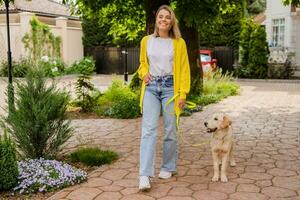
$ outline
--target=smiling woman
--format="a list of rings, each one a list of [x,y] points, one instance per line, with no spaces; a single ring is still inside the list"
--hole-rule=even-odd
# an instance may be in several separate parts
[[[150,177],[154,177],[155,150],[158,122],[160,115],[162,109],[164,124],[164,136],[162,161],[159,178],[166,179],[170,178],[176,171],[177,151],[176,122],[185,103],[186,96],[190,88],[190,69],[185,41],[181,37],[174,12],[169,6],[163,5],[156,12],[154,33],[143,38],[141,42],[140,55],[140,66],[138,70],[139,77],[143,82],[141,92],[140,106],[143,114],[141,142],[140,149],[140,168],[139,172],[140,176],[139,189],[143,191],[151,189],[150,181]]]

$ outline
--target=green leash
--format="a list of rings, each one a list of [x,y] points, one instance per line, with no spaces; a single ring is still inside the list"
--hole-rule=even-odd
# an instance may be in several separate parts
[[[186,141],[183,134],[180,130],[179,124],[180,118],[180,112],[177,116],[175,112],[170,112],[166,109],[169,104],[172,104],[170,103],[176,100],[174,99],[180,95],[177,94],[172,97],[172,98],[168,100],[164,107],[164,112],[168,113],[166,114],[174,115],[175,113],[176,117],[176,124],[177,134],[180,139],[181,137],[181,139],[184,143],[188,144],[193,147],[199,147],[205,145],[209,143],[209,140],[205,141],[206,142],[192,144]],[[196,107],[197,105],[194,103],[190,101],[186,101],[185,104],[188,108],[192,109]]]

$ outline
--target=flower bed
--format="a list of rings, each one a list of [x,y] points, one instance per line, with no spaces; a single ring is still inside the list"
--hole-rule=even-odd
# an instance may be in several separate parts
[[[83,171],[73,167],[68,164],[64,163],[54,160],[45,160],[42,158],[38,159],[34,159],[18,162],[19,173],[18,180],[18,185],[14,189],[15,192],[22,194],[38,192],[42,192],[51,191],[81,182],[86,179],[87,174]]]

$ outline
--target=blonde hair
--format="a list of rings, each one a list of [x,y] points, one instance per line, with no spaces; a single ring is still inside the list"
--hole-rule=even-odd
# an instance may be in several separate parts
[[[156,13],[155,18],[155,26],[153,35],[156,37],[159,37],[159,32],[157,25],[157,17],[158,13],[162,10],[165,10],[169,12],[171,16],[171,27],[169,31],[169,36],[174,39],[177,39],[181,38],[181,34],[179,29],[176,17],[174,11],[170,7],[166,5],[161,5],[163,6],[160,6]]]

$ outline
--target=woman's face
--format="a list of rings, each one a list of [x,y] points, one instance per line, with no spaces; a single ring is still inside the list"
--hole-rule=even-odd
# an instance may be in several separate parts
[[[170,12],[164,9],[162,9],[162,11],[161,9],[157,15],[156,22],[157,28],[161,31],[169,31],[171,27],[171,16]]]

